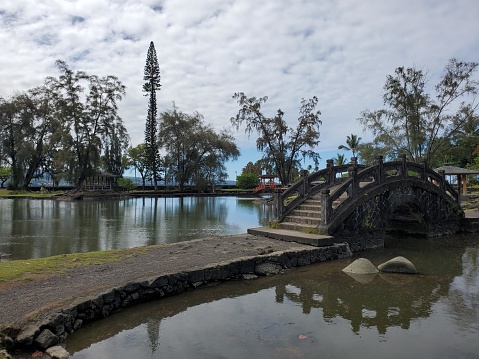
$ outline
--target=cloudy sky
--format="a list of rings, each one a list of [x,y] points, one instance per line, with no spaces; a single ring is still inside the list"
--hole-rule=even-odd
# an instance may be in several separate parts
[[[399,66],[417,66],[427,71],[433,84],[451,57],[466,61],[479,61],[479,0],[190,0],[3,0],[0,4],[0,96],[7,98],[17,91],[24,91],[41,84],[46,76],[58,75],[53,62],[58,59],[65,60],[71,68],[102,76],[115,75],[127,86],[127,96],[120,104],[120,113],[130,134],[132,146],[143,142],[147,102],[141,90],[145,60],[150,41],[154,42],[160,66],[162,88],[158,95],[158,112],[171,109],[173,100],[182,112],[199,111],[217,130],[226,127],[233,131],[243,155],[237,162],[228,164],[230,179],[249,161],[255,161],[262,156],[255,150],[255,137],[248,138],[243,131],[231,128],[230,120],[239,110],[231,95],[240,91],[249,96],[269,96],[263,113],[273,116],[279,107],[292,127],[296,124],[301,98],[319,97],[318,109],[322,112],[321,142],[317,149],[324,161],[336,156],[338,145],[344,143],[348,134],[358,134],[365,140],[371,139],[371,134],[363,132],[357,120],[361,111],[380,108],[382,91],[386,76]]]

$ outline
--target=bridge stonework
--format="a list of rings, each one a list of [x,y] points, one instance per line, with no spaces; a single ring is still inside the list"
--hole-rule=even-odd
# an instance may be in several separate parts
[[[405,155],[400,155],[397,161],[383,162],[382,156],[378,156],[374,164],[369,166],[357,164],[354,156],[348,165],[334,166],[332,161],[328,161],[326,168],[310,175],[302,172],[302,179],[283,192],[277,192],[275,203],[275,218],[281,228],[290,229],[316,231],[322,234],[333,236],[336,242],[347,242],[352,250],[356,251],[383,246],[386,231],[403,231],[407,233],[419,233],[430,237],[452,234],[464,230],[464,213],[461,207],[459,194],[446,180],[444,171],[435,172],[427,166],[427,162],[419,163],[408,162]],[[315,221],[320,223],[314,227],[305,227]],[[316,208],[305,215],[307,208]],[[300,220],[301,225],[295,225]]]
[[[460,222],[463,215],[457,204],[446,197],[438,195],[436,186],[425,183],[411,183],[407,184],[403,182],[396,183],[392,182],[386,186],[366,193],[352,205],[353,209],[350,213],[346,212],[331,223],[328,229],[329,234],[334,236],[336,242],[347,242],[352,250],[356,251],[384,246],[384,239],[386,231],[395,217],[395,210],[405,208],[415,213],[415,221],[411,222],[409,227],[403,221],[401,229],[406,232],[421,233],[431,237],[457,233],[460,229]]]

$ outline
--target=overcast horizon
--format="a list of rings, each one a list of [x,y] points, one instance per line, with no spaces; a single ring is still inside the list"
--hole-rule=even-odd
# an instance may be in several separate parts
[[[141,91],[145,61],[150,40],[154,42],[159,62],[162,88],[157,95],[159,113],[171,109],[173,101],[180,110],[187,113],[198,111],[215,129],[230,128],[242,153],[241,160],[228,164],[229,179],[234,179],[247,162],[261,159],[261,154],[256,151],[256,135],[249,136],[232,128],[230,118],[238,112],[239,107],[232,98],[234,92],[243,92],[248,96],[269,96],[263,113],[270,117],[281,107],[290,126],[295,127],[301,100],[317,96],[322,121],[320,143],[316,150],[321,154],[323,162],[339,153],[350,154],[336,149],[352,132],[367,141],[371,140],[371,134],[363,132],[357,120],[363,110],[381,108],[385,78],[400,66],[420,68],[427,72],[433,87],[450,58],[478,62],[479,48],[479,0],[390,0],[297,1],[267,0],[261,2],[250,0],[166,1],[152,0],[84,0],[80,1],[54,0],[5,0],[0,6],[0,96],[7,99],[16,92],[26,91],[43,83],[45,77],[59,75],[54,65],[57,58],[66,61],[70,68],[99,76],[116,75],[127,88],[127,95],[118,107],[134,147],[143,141],[148,100]]]

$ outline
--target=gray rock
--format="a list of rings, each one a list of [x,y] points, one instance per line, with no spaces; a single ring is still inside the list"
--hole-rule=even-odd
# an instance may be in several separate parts
[[[12,359],[12,356],[5,350],[0,350],[0,359]]]
[[[31,325],[24,328],[23,328],[21,332],[17,335],[16,340],[17,343],[21,346],[29,346],[33,343],[34,337],[40,333],[40,328],[36,325]]]
[[[413,274],[417,274],[417,270],[413,263],[407,259],[401,256],[398,256],[378,266],[378,268],[381,272],[392,273],[400,273]]]
[[[0,349],[10,349],[14,347],[14,342],[12,338],[8,336],[0,336]]]
[[[58,343],[58,337],[54,334],[48,329],[44,329],[35,339],[34,341],[36,345],[40,346],[41,348],[45,349],[57,343]]]
[[[52,359],[65,359],[69,358],[70,355],[63,347],[59,346],[54,346],[47,349],[46,352]]]
[[[355,274],[375,274],[379,272],[377,268],[367,259],[363,258],[359,258],[353,262],[349,265],[343,269],[343,272],[350,274],[350,273]]]
[[[269,276],[277,274],[283,269],[281,265],[277,263],[266,262],[255,266],[255,274],[263,276]]]

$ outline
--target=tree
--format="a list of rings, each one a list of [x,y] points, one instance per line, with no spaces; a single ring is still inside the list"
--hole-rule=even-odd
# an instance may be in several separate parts
[[[123,190],[128,192],[136,188],[137,186],[128,178],[119,178],[118,181],[118,186],[123,189]]]
[[[11,188],[17,188],[20,183],[23,176],[23,171],[21,165],[20,151],[22,140],[23,125],[21,119],[17,116],[16,101],[12,99],[8,101],[0,97],[0,137],[2,152],[2,160],[7,162],[10,166],[12,171],[11,175],[12,179],[11,184]]]
[[[1,188],[5,188],[4,187],[5,182],[11,178],[12,174],[11,167],[9,166],[0,166],[0,183]]]
[[[114,129],[110,136],[103,145],[104,145],[104,154],[101,159],[102,159],[102,166],[103,170],[109,173],[116,175],[121,176],[126,168],[128,168],[128,158],[126,154],[126,147],[128,143],[120,140],[119,136],[120,135],[116,133],[116,129]]]
[[[204,181],[210,186],[227,178],[224,163],[231,159],[236,159],[239,155],[239,151],[230,133],[224,130],[217,134],[211,126],[204,124],[203,116],[196,112],[192,115],[185,114],[173,106],[173,110],[163,112],[160,116],[159,139],[168,154],[164,160],[168,166],[167,170],[176,180],[180,190],[184,190],[184,186],[191,181],[198,185]]]
[[[256,142],[258,150],[264,153],[263,159],[273,164],[274,169],[282,185],[287,185],[293,178],[295,169],[300,166],[300,159],[311,158],[316,165],[321,157],[314,149],[319,142],[320,111],[315,111],[318,100],[315,96],[307,101],[302,98],[297,127],[293,128],[289,127],[283,118],[284,114],[279,108],[275,117],[268,118],[261,113],[261,105],[267,101],[267,97],[258,98],[254,97],[248,98],[243,92],[234,94],[233,98],[237,101],[241,108],[236,116],[231,118],[231,123],[238,129],[244,123],[246,127],[245,131],[249,136],[254,130],[259,134]]]
[[[62,143],[61,150],[55,156],[64,162],[60,165],[68,170],[67,178],[79,187],[87,177],[98,171],[101,164],[102,151],[113,146],[117,148],[126,148],[129,140],[127,132],[119,115],[117,106],[125,94],[125,87],[117,77],[109,75],[101,78],[95,75],[89,75],[81,71],[73,72],[64,61],[58,60],[56,64],[60,72],[59,78],[49,77],[46,82],[55,97],[55,106],[56,114],[67,129],[62,137]]]
[[[257,176],[261,176],[263,172],[263,167],[261,162],[263,161],[259,160],[254,163],[252,162],[251,161],[246,164],[241,171],[241,174],[252,173],[253,173]]]
[[[143,143],[135,147],[129,148],[128,152],[129,162],[128,160],[129,165],[134,167],[139,172],[142,179],[142,189],[144,190],[146,181],[150,176],[148,165],[146,150],[146,145]]]
[[[148,166],[152,174],[155,190],[158,190],[157,183],[159,179],[159,167],[160,161],[158,137],[157,112],[157,107],[156,92],[160,90],[160,72],[156,52],[153,41],[151,41],[147,54],[146,64],[144,70],[144,78],[143,92],[145,92],[145,96],[149,96],[148,109],[145,132],[145,142],[148,164]]]
[[[475,159],[474,157],[478,154],[479,144],[479,116],[471,116],[465,123],[463,127],[454,134],[445,145],[444,156],[443,154],[444,163],[453,163],[461,167],[465,167],[469,164],[473,163]]]
[[[336,158],[334,159],[334,163],[336,166],[343,165],[347,163],[347,161],[344,154],[340,154],[338,153]]]
[[[365,128],[371,130],[375,137],[374,141],[387,152],[396,154],[407,153],[409,160],[417,162],[424,158],[430,166],[438,164],[440,156],[449,142],[468,122],[475,114],[478,106],[477,99],[479,84],[473,77],[477,69],[478,63],[461,62],[452,58],[446,66],[443,74],[435,88],[435,97],[426,92],[428,79],[422,71],[415,68],[397,67],[394,76],[389,75],[385,82],[383,99],[385,108],[375,111],[363,111],[359,120]]]
[[[237,176],[236,181],[236,185],[238,188],[245,189],[251,189],[256,187],[259,183],[259,178],[257,174],[255,173],[243,173],[239,176]]]
[[[18,93],[8,101],[3,100],[0,106],[0,125],[1,151],[4,155],[2,159],[11,165],[12,173],[11,187],[15,188],[22,187],[27,189],[33,179],[43,175],[51,147],[58,141],[59,137],[56,133],[61,124],[54,115],[54,110],[51,93],[44,87],[39,87],[24,93]]]
[[[351,151],[353,157],[356,157],[356,155],[358,151],[358,147],[360,143],[361,139],[361,137],[356,136],[358,135],[351,134],[351,136],[348,135],[346,141],[346,145],[342,145],[338,146],[338,149],[342,149],[344,150]]]
[[[392,153],[387,151],[376,143],[372,142],[362,143],[358,146],[358,153],[361,160],[361,164],[370,165],[374,164],[376,157],[380,155],[384,157],[384,160],[394,160],[397,158],[397,154]]]

